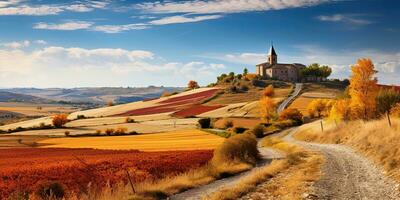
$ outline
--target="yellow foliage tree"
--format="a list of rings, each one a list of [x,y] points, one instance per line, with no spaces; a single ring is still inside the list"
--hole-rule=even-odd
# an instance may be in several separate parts
[[[329,114],[329,120],[336,121],[336,122],[341,121],[346,121],[350,119],[350,114],[351,112],[350,107],[350,103],[351,103],[350,99],[341,99],[334,102]]]
[[[312,100],[307,107],[307,110],[311,118],[312,117],[324,117],[328,116],[331,109],[333,105],[333,101],[332,100],[324,99],[314,99],[316,100]]]
[[[370,59],[359,59],[355,65],[351,67],[352,73],[350,80],[349,92],[351,99],[350,108],[351,106],[351,114],[353,118],[358,119],[370,119],[376,117],[376,97],[378,93],[379,89],[377,85],[377,80],[375,77],[376,71],[372,62]]]
[[[261,119],[267,121],[265,122],[270,122],[276,114],[276,105],[272,98],[268,96],[265,96],[261,98],[259,102],[260,104],[260,113]]]

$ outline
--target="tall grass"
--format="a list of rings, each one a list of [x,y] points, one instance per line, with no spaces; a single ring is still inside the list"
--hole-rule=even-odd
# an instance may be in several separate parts
[[[386,119],[379,120],[367,122],[359,121],[350,122],[346,124],[341,124],[336,128],[334,128],[323,133],[310,130],[301,131],[295,134],[295,138],[302,140],[326,143],[330,143],[345,144],[353,147],[380,165],[384,167],[388,174],[400,182],[400,153],[399,149],[400,139],[400,120],[398,119],[394,120],[391,128]]]

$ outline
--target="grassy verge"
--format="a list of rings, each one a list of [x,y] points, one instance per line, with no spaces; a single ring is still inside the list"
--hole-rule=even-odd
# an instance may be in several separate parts
[[[308,186],[310,181],[311,182],[318,180],[320,176],[320,168],[323,162],[322,156],[305,150],[298,146],[286,143],[276,138],[265,138],[262,145],[278,149],[287,153],[287,157],[285,159],[275,160],[269,165],[250,175],[244,178],[237,184],[229,188],[224,188],[214,193],[210,196],[203,198],[210,200],[229,200],[237,199],[245,195],[250,195],[249,198],[254,199],[262,199],[266,197],[273,199],[301,199],[303,194],[309,192]],[[255,191],[258,187],[262,192],[250,194]]]
[[[400,181],[400,151],[398,151],[398,146],[400,142],[400,119],[393,120],[393,126],[389,127],[388,123],[385,118],[380,120],[372,121],[368,122],[356,121],[340,124],[336,128],[332,128],[323,133],[319,131],[313,131],[313,129],[306,129],[295,134],[294,137],[299,140],[327,143],[332,143],[349,145],[368,157],[381,166],[388,172],[388,175],[394,178],[398,181]]]

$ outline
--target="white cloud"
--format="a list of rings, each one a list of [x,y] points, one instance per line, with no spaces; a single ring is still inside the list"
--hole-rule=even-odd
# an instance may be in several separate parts
[[[150,3],[146,3],[136,4],[136,8],[150,12],[155,13],[194,13],[199,14],[222,13],[234,13],[256,11],[278,10],[282,9],[302,7],[311,6],[319,4],[326,2],[333,1],[331,0],[207,0],[191,0],[187,1],[165,1],[163,2],[159,1]]]
[[[17,0],[11,0],[9,1],[0,1],[0,15],[26,15],[35,16],[52,15],[56,15],[62,12],[68,11],[75,12],[89,12],[95,9],[99,9],[104,8],[109,4],[109,1],[99,2],[101,1],[88,1],[84,3],[74,3],[66,5],[52,4],[32,5],[28,5],[25,1]]]
[[[33,28],[35,29],[39,29],[56,30],[74,30],[87,29],[93,25],[93,23],[92,22],[80,21],[72,21],[74,22],[69,22],[58,24],[51,24],[42,22],[35,24]]]
[[[44,40],[35,40],[34,43],[42,45],[46,45],[48,43]]]
[[[357,17],[357,15],[356,15],[337,14],[333,15],[322,15],[317,17],[317,19],[321,21],[336,22],[341,22],[348,23],[354,25],[367,25],[373,23],[372,21],[364,19]]]
[[[31,43],[29,42],[31,41],[25,40],[23,41],[16,41],[8,43],[5,43],[1,45],[8,48],[10,48],[17,49],[27,47],[29,47]]]
[[[119,33],[124,31],[135,30],[141,30],[151,28],[146,24],[127,24],[123,25],[101,25],[93,27],[92,31],[96,31],[108,33]]]
[[[77,48],[69,48],[54,46],[29,51],[20,49],[0,49],[0,86],[5,87],[72,87],[95,86],[125,86],[129,85],[134,86],[161,85],[182,86],[186,84],[188,80],[193,79],[197,80],[202,84],[207,84],[215,79],[216,75],[221,73],[225,66],[218,63],[192,62],[185,63],[169,62],[157,57],[152,52],[140,50],[133,50],[106,48],[93,49]]]
[[[166,17],[156,20],[151,21],[148,23],[155,25],[165,25],[169,24],[186,23],[197,22],[207,20],[217,19],[223,17],[222,15],[210,15],[200,16],[190,17],[183,15],[177,15],[179,16],[174,16]]]

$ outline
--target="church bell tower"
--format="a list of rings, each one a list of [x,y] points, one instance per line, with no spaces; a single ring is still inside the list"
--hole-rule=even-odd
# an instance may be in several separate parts
[[[274,45],[271,45],[268,56],[268,60],[271,65],[273,64],[277,64],[277,55],[273,46]]]

